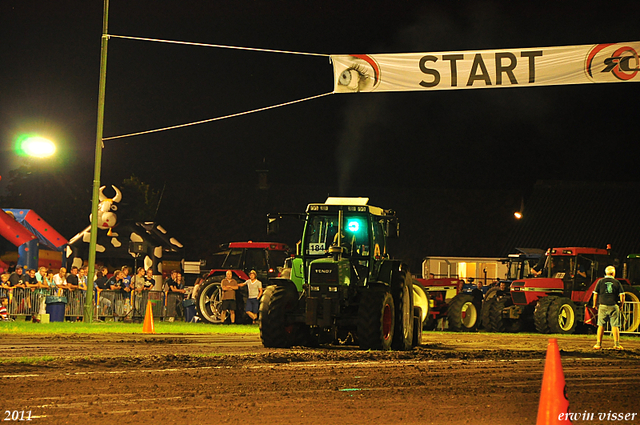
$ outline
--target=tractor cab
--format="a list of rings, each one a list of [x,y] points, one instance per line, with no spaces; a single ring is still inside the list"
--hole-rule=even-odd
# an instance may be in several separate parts
[[[616,261],[608,250],[595,248],[573,247],[566,248],[552,248],[547,251],[545,265],[539,277],[535,279],[518,280],[512,283],[512,295],[514,304],[519,305],[529,304],[546,295],[557,295],[566,297],[577,302],[586,302],[591,295],[592,287],[598,279],[604,275],[604,269],[609,265],[615,265]]]
[[[259,279],[263,281],[277,277],[283,267],[285,259],[289,256],[289,249],[286,244],[275,242],[235,242],[229,243],[226,247],[225,257],[220,267],[211,270],[207,278],[215,276],[223,276],[227,270],[232,270],[237,279],[247,280],[249,271],[255,270]]]
[[[384,258],[388,258],[386,247],[386,238],[396,236],[397,232],[397,220],[394,212],[367,205],[368,198],[330,198],[323,204],[310,204],[307,208],[307,216],[302,242],[305,276],[310,285],[328,283],[344,286],[354,285],[365,286],[375,277],[377,270],[372,266]]]
[[[532,248],[516,248],[517,253],[509,254],[507,259],[503,261],[507,266],[507,273],[504,280],[510,283],[514,280],[532,277],[531,269],[540,261],[540,258],[544,257],[544,250]]]

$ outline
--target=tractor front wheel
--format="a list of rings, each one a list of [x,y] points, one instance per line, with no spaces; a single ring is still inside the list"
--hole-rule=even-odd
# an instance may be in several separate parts
[[[558,297],[550,304],[548,311],[548,322],[551,333],[566,334],[573,334],[577,325],[576,312],[576,307],[573,301],[565,297]]]
[[[260,335],[264,346],[268,348],[290,348],[298,338],[299,328],[298,324],[288,322],[287,315],[294,312],[296,308],[298,299],[298,295],[295,285],[274,285],[268,286],[264,292],[260,305]]]
[[[516,333],[521,331],[523,327],[523,318],[514,319],[503,316],[503,311],[514,304],[510,295],[504,295],[495,297],[489,300],[490,314],[489,312],[490,320],[490,327],[492,332],[501,332]]]
[[[494,287],[489,289],[485,295],[483,300],[482,305],[480,316],[480,322],[485,331],[489,331],[490,332],[494,331],[491,326],[491,321],[490,317],[491,313],[491,307],[497,297],[500,293],[500,289],[498,287]]]

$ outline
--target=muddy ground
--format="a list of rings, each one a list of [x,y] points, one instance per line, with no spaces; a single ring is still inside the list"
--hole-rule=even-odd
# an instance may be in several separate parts
[[[549,336],[528,334],[424,333],[424,345],[407,352],[372,352],[355,350],[351,347],[324,347],[320,349],[264,349],[257,334],[231,335],[129,335],[3,336],[0,345],[2,361],[2,419],[25,418],[31,412],[31,423],[54,424],[271,424],[535,424],[545,357]],[[624,352],[605,349],[612,343],[609,336],[602,351],[592,351],[594,336],[558,336],[571,411],[590,414],[576,423],[639,423],[640,339],[623,338]],[[622,420],[605,420],[608,413],[623,413]],[[50,356],[35,364],[26,363],[24,358],[39,358]]]

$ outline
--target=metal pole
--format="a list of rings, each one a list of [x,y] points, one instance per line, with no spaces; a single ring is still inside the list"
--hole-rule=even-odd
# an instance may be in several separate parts
[[[93,321],[93,298],[97,234],[98,228],[97,224],[101,167],[101,161],[103,145],[103,134],[104,112],[106,81],[107,54],[108,36],[108,10],[109,4],[108,0],[104,0],[103,25],[101,44],[101,53],[100,70],[97,127],[92,200],[90,238],[88,265],[87,288],[83,317],[85,322],[89,323]]]

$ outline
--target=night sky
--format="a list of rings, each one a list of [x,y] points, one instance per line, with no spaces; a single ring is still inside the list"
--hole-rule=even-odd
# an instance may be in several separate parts
[[[256,169],[268,169],[272,185],[327,186],[333,195],[367,196],[354,188],[371,187],[410,192],[412,188],[513,190],[526,196],[538,179],[589,181],[640,181],[637,169],[640,83],[400,93],[339,94],[255,114],[166,132],[104,142],[101,184],[119,184],[133,173],[165,194],[158,215],[172,221],[176,210],[191,213],[193,198],[206,199],[211,185],[256,184]],[[327,54],[429,52],[510,48],[521,48],[638,41],[639,1],[521,2],[480,1],[468,2],[418,1],[386,2],[362,1],[110,1],[109,34]],[[3,60],[0,69],[0,175],[0,190],[6,190],[8,172],[23,163],[12,152],[16,135],[28,131],[47,135],[58,143],[59,154],[42,166],[54,171],[61,184],[71,179],[82,188],[77,192],[89,214],[95,142],[103,1],[3,0],[0,4],[0,32]],[[332,68],[327,57],[250,52],[113,39],[109,41],[104,137],[108,137],[218,117],[329,92],[333,86]],[[205,209],[215,211],[223,200],[211,198]],[[183,228],[170,222],[164,227],[181,229],[180,237],[190,239]],[[300,205],[325,199],[300,199]],[[89,221],[77,225],[79,232]],[[46,219],[49,212],[37,211]]]

